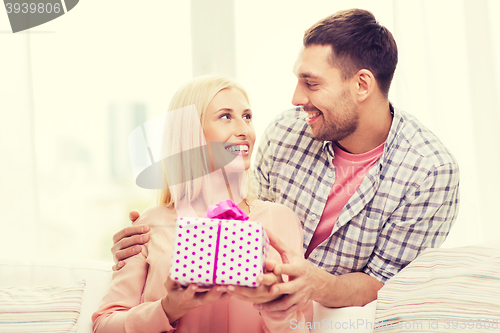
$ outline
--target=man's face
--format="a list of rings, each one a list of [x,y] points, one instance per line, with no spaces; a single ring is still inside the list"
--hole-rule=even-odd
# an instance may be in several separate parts
[[[307,114],[307,122],[310,127],[315,138],[327,141],[340,141],[350,135],[356,130],[358,123],[358,114],[357,107],[349,86],[350,80],[343,80],[340,70],[331,64],[331,45],[312,45],[303,49],[299,55],[294,68],[294,72],[298,79],[297,85],[293,96],[292,103],[297,106],[301,106]]]

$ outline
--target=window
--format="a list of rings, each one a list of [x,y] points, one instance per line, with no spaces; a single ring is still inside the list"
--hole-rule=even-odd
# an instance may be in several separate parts
[[[129,160],[127,139],[130,132],[146,120],[166,111],[171,97],[180,85],[191,77],[190,2],[146,2],[103,1],[93,3],[81,2],[70,12],[50,22],[17,34],[0,34],[3,46],[0,108],[4,124],[0,145],[4,162],[1,167],[2,209],[4,213],[1,224],[5,238],[0,245],[1,256],[12,256],[98,259],[110,260],[111,236],[123,226],[128,225],[128,211],[133,208],[143,209],[154,203],[154,192],[138,188],[134,182]],[[2,20],[1,30],[9,31],[8,20]]]

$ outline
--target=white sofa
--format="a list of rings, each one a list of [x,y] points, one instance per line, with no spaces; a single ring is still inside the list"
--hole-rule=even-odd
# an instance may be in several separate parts
[[[379,292],[377,300],[363,307],[352,307],[337,309],[329,309],[314,303],[314,315],[311,327],[311,332],[349,332],[366,333],[376,331],[396,333],[409,331],[452,332],[468,328],[473,323],[478,332],[486,330],[500,331],[500,252],[499,241],[487,246],[463,247],[451,249],[430,249],[426,251],[390,280],[385,285]],[[0,295],[6,287],[51,285],[70,286],[83,279],[87,282],[83,290],[81,311],[77,323],[69,332],[86,333],[92,332],[91,315],[97,308],[112,279],[112,262],[91,261],[79,262],[53,261],[49,260],[37,261],[0,260]],[[7,332],[2,327],[2,307],[0,296],[0,332]]]
[[[83,279],[87,282],[83,294],[81,310],[77,325],[76,333],[92,333],[91,315],[97,308],[112,279],[112,262],[94,261],[73,262],[48,260],[36,261],[19,261],[0,259],[0,289],[8,287],[21,286],[38,286],[47,285],[70,286]],[[313,332],[332,332],[329,326],[337,324],[346,328],[335,332],[355,332],[360,333],[373,331],[362,328],[352,330],[347,323],[360,320],[374,322],[376,301],[364,307],[356,307],[340,309],[327,309],[318,304],[314,304],[315,313],[314,322],[323,323],[322,328],[317,325]]]

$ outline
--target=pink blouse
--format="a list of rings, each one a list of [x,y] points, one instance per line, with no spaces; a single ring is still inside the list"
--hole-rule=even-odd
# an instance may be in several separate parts
[[[92,316],[94,332],[174,332],[207,333],[242,332],[297,332],[310,331],[297,329],[305,326],[307,315],[307,322],[312,322],[312,302],[307,303],[306,308],[279,319],[268,317],[264,311],[261,316],[252,303],[231,297],[200,306],[190,311],[174,323],[170,323],[161,305],[161,300],[167,293],[164,283],[168,277],[174,239],[176,214],[175,209],[164,206],[153,206],[144,211],[134,224],[147,224],[151,229],[149,242],[144,245],[141,253],[126,260],[126,266],[113,274],[112,283],[99,308]],[[256,201],[250,205],[249,220],[260,222],[270,231],[298,253],[303,253],[303,239],[302,230],[298,219],[294,212],[285,206],[268,202]],[[277,251],[270,247],[269,258],[281,263],[281,258]]]

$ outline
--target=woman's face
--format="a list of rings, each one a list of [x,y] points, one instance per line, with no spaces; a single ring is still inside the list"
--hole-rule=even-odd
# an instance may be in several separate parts
[[[243,159],[245,170],[249,170],[251,157],[255,141],[255,133],[252,122],[252,113],[249,105],[243,93],[238,88],[231,88],[229,89],[224,89],[217,93],[208,106],[205,117],[203,129],[206,140],[209,144],[214,161],[218,159],[215,153],[217,147],[223,148],[226,158],[222,157],[222,160],[228,160],[227,155],[229,153],[235,156],[228,159],[230,160],[239,156]]]

